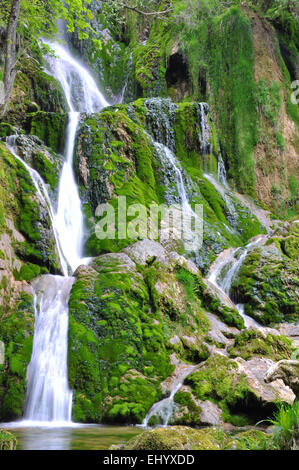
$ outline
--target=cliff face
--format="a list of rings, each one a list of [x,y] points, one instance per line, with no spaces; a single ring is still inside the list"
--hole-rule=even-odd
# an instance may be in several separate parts
[[[295,206],[298,196],[298,156],[299,149],[298,144],[298,120],[292,111],[296,108],[290,101],[291,92],[290,81],[291,77],[282,56],[278,37],[273,27],[255,15],[252,18],[252,27],[253,43],[255,51],[255,81],[258,87],[259,99],[259,114],[260,138],[254,152],[255,160],[255,170],[257,185],[257,197],[268,206],[279,209],[285,200],[289,205]],[[272,106],[272,112],[266,109]],[[273,100],[277,100],[276,107]]]
[[[178,102],[184,100],[206,101],[210,104],[231,183],[239,190],[258,198],[270,209],[286,216],[295,215],[298,201],[298,125],[299,119],[298,106],[291,103],[291,82],[296,79],[296,43],[277,21],[273,24],[247,7],[220,7],[214,11],[212,7],[200,7],[197,13],[186,10],[180,13],[175,13],[164,19],[152,20],[146,27],[138,15],[130,14],[124,27],[125,32],[121,41],[122,33],[116,32],[103,22],[99,32],[103,41],[102,51],[95,50],[92,45],[85,44],[82,51],[102,81],[111,85],[111,99],[117,101],[122,96],[126,102],[140,97],[167,96]],[[126,78],[120,80],[119,75]]]

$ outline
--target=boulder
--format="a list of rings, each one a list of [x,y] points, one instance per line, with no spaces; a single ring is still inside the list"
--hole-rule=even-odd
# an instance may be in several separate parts
[[[205,401],[200,403],[201,412],[200,415],[200,421],[201,425],[207,425],[218,426],[221,422],[221,418],[222,410],[215,404],[208,400]]]
[[[270,384],[274,381],[276,382],[282,380],[286,386],[288,386],[297,396],[299,393],[299,360],[282,360],[277,363],[271,366],[268,370],[265,376],[265,382]]]
[[[209,429],[199,430],[184,426],[171,426],[173,427],[158,428],[145,432],[134,438],[125,445],[124,450],[207,450],[220,450],[227,439],[227,436],[219,430],[213,428]]]
[[[270,367],[273,367],[274,363],[270,359],[260,358],[254,358],[248,361],[239,358],[237,359],[238,369],[237,375],[245,377],[247,385],[250,391],[254,393],[263,404],[274,403],[278,401],[290,404],[292,404],[296,398],[292,390],[280,379],[276,379],[270,383],[266,383],[265,380],[266,375]]]

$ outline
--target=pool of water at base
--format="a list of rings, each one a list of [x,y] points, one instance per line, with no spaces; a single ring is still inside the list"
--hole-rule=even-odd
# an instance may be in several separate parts
[[[17,450],[107,450],[112,444],[123,444],[135,436],[143,432],[143,429],[132,426],[123,426],[77,425],[78,426],[58,427],[9,427],[8,431],[13,433],[17,438]]]

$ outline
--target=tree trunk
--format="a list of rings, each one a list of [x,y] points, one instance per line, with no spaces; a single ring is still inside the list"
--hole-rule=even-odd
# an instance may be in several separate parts
[[[6,34],[5,58],[3,84],[4,82],[4,96],[2,100],[2,104],[0,101],[0,117],[4,115],[10,98],[13,86],[16,73],[15,65],[16,59],[16,32],[20,11],[20,6],[21,0],[12,0],[11,9],[8,21]]]

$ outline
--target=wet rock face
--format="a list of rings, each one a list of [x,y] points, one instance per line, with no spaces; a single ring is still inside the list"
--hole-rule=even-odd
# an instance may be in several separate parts
[[[6,422],[23,416],[26,396],[26,378],[27,368],[31,355],[34,325],[34,309],[33,292],[29,283],[33,278],[50,271],[59,272],[59,264],[54,235],[46,204],[42,203],[37,195],[31,179],[22,164],[0,143],[0,308],[1,314],[0,339],[4,344],[4,365],[0,373],[0,420]]]
[[[298,263],[285,256],[273,243],[254,250],[247,256],[235,280],[232,285],[232,295],[236,303],[245,303],[245,313],[251,316],[261,323],[266,324],[273,322],[278,322],[284,319],[290,321],[298,315],[299,309],[299,290],[297,277],[298,269]]]
[[[83,116],[78,133],[75,167],[86,217],[86,226],[90,232],[86,245],[87,255],[96,256],[104,252],[118,251],[131,244],[132,240],[99,241],[93,232],[95,223],[100,219],[94,215],[99,204],[110,203],[118,211],[118,196],[127,196],[127,205],[142,204],[149,210],[150,204],[181,204],[182,193],[179,188],[182,183],[190,205],[198,204],[203,206],[203,242],[201,250],[187,253],[182,246],[184,256],[191,258],[201,270],[205,271],[218,253],[231,244],[240,244],[263,230],[259,223],[252,217],[247,208],[234,201],[238,216],[231,229],[230,209],[227,205],[228,198],[221,195],[202,173],[206,158],[211,160],[210,170],[217,174],[217,140],[208,107],[205,103],[184,103],[180,105],[174,103],[169,99],[153,98],[134,102],[128,105],[113,106],[91,116]],[[176,152],[170,157],[165,149],[165,143]],[[171,246],[176,251],[181,250],[177,242]]]

